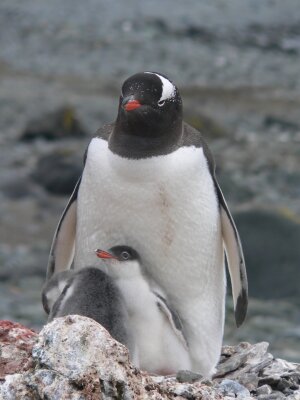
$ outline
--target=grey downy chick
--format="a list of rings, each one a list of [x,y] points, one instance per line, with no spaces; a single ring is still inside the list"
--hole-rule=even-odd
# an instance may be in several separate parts
[[[161,288],[149,282],[142,272],[140,255],[132,248],[127,246],[117,246],[110,248],[108,252],[100,249],[96,250],[96,256],[103,260],[106,260],[109,265],[106,272],[111,276],[122,293],[129,315],[129,320],[136,346],[134,359],[136,363],[140,368],[154,373],[163,375],[176,373],[179,369],[191,369],[191,363],[187,344],[183,334],[181,321],[177,313],[168,303],[167,299]]]
[[[129,325],[129,318],[127,310],[125,306],[123,296],[112,278],[99,269],[92,267],[87,267],[77,271],[64,271],[56,274],[47,282],[42,291],[42,300],[45,311],[49,314],[48,323],[57,317],[75,314],[85,316],[91,318],[106,328],[113,338],[117,340],[128,348],[130,352],[133,352],[133,345],[132,336]]]

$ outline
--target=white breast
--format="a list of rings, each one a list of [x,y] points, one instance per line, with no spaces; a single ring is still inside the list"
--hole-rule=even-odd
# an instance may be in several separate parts
[[[115,155],[108,150],[106,141],[96,138],[90,145],[78,197],[77,236],[75,264],[77,268],[95,264],[96,259],[94,253],[95,248],[109,248],[119,244],[131,246],[138,251],[148,272],[164,287],[171,285],[174,291],[183,289],[186,280],[190,291],[204,289],[210,277],[211,266],[219,262],[220,255],[218,250],[221,241],[219,211],[213,184],[202,149],[191,147],[184,147],[169,155],[140,160],[129,160]],[[201,282],[195,281],[195,288],[191,287],[191,279],[201,277]]]
[[[94,138],[90,144],[78,196],[75,269],[96,264],[95,248],[107,249],[116,245],[128,245],[137,250],[141,257],[146,271],[167,294],[170,300],[190,328],[196,336],[203,328],[200,320],[205,318],[214,331],[223,331],[223,306],[225,289],[223,263],[223,247],[221,233],[219,211],[213,182],[209,172],[206,159],[201,148],[183,147],[168,155],[139,160],[128,160],[112,153],[107,146],[107,142],[99,138]],[[221,332],[216,340],[220,342]],[[195,320],[195,313],[200,315]]]

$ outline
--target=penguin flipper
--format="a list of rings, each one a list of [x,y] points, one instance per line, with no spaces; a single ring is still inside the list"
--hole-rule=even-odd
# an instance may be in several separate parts
[[[54,235],[48,261],[46,279],[49,280],[53,274],[70,268],[73,261],[75,250],[76,221],[77,195],[81,180],[81,176],[76,184],[73,192],[66,206],[60,219]],[[113,122],[112,124],[105,124],[96,132],[95,137],[99,137],[107,141],[114,126]],[[85,165],[89,146],[86,147],[83,159]]]
[[[74,271],[69,270],[67,271],[63,271],[56,274],[51,277],[44,285],[42,289],[42,301],[43,307],[46,313],[49,314],[55,303],[63,291],[69,280],[74,273]]]
[[[169,321],[170,324],[173,330],[184,346],[186,348],[188,348],[187,342],[185,337],[183,333],[183,326],[179,316],[176,311],[172,309],[165,298],[155,291],[154,293],[157,298],[156,303],[157,301],[157,305],[161,312],[163,312]]]
[[[53,274],[65,270],[70,269],[74,257],[75,249],[76,220],[77,198],[78,190],[80,185],[81,177],[80,177],[66,206],[60,219],[54,235],[47,266],[47,281],[51,278]]]
[[[238,231],[227,205],[223,194],[215,177],[214,179],[220,206],[220,211],[222,231],[227,261],[231,280],[234,304],[236,324],[238,328],[243,322],[246,316],[248,303],[248,286],[246,269],[242,247]]]

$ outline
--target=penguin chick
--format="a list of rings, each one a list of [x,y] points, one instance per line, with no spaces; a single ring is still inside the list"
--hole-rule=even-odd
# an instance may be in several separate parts
[[[138,363],[140,368],[153,373],[166,375],[175,373],[180,369],[191,369],[191,363],[188,351],[187,344],[182,331],[182,327],[180,319],[176,312],[170,307],[164,294],[158,286],[151,286],[142,272],[140,256],[135,250],[127,246],[116,246],[111,248],[107,252],[99,249],[95,251],[98,258],[109,261],[109,266],[106,271],[111,276],[122,293],[129,315],[129,319],[138,353]]]
[[[54,318],[74,314],[85,316],[93,319],[107,329],[113,338],[117,340],[128,348],[131,354],[134,353],[132,335],[129,326],[129,319],[128,315],[121,292],[111,278],[101,270],[92,267],[88,267],[78,271],[70,271],[58,273],[51,278],[44,287],[42,293],[43,303],[45,311],[49,313],[48,322],[51,322]]]

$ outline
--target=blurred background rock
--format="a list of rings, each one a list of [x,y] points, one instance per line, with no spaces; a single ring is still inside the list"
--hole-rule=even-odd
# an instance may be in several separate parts
[[[215,155],[219,180],[235,217],[244,244],[251,296],[248,319],[240,330],[234,328],[231,297],[228,302],[225,342],[232,344],[242,340],[252,341],[266,340],[271,342],[271,350],[275,355],[296,361],[300,361],[300,200],[300,9],[298,0],[220,0],[212,2],[196,0],[150,0],[146,2],[135,0],[109,2],[102,0],[53,0],[49,2],[37,0],[1,0],[0,5],[0,216],[1,220],[0,243],[0,319],[12,319],[38,329],[46,322],[40,299],[40,291],[44,278],[48,254],[54,230],[67,198],[81,170],[82,156],[91,137],[98,127],[116,117],[120,86],[124,79],[137,71],[152,70],[167,74],[180,88],[184,101],[185,119],[203,132]]]

